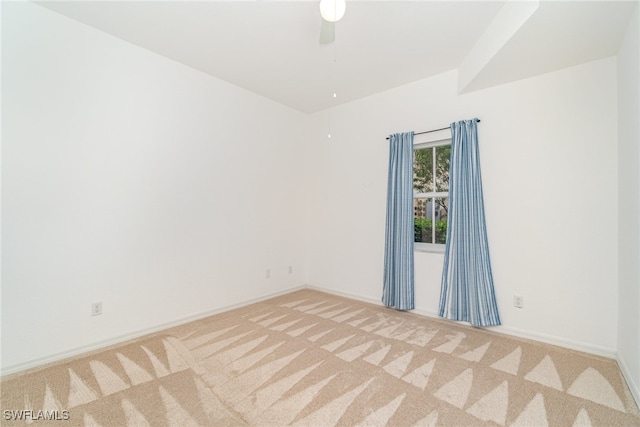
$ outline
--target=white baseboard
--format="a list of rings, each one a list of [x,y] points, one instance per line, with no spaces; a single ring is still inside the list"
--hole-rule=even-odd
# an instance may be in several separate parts
[[[640,384],[634,381],[633,377],[630,372],[624,360],[617,355],[616,359],[617,361],[623,376],[627,384],[632,396],[635,401],[637,406],[640,408]]]
[[[0,370],[0,376],[4,376],[14,374],[34,368],[42,367],[48,364],[83,354],[101,349],[147,335],[207,317],[259,302],[282,295],[298,290],[308,288],[303,285],[272,293],[235,304],[196,314],[157,325],[152,327],[115,337],[107,340],[103,340],[62,352],[35,359],[22,363],[5,367]]]
[[[608,358],[615,359],[616,357],[616,350],[614,349],[590,344],[561,337],[554,336],[505,326],[499,326],[491,329],[504,334],[536,341],[578,351]]]

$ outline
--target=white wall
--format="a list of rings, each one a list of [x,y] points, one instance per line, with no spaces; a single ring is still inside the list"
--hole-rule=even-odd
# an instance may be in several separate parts
[[[633,14],[618,55],[618,99],[619,167],[618,175],[619,185],[619,301],[618,338],[618,358],[638,402],[640,402],[640,172],[640,58],[640,5]]]
[[[56,14],[32,3],[3,2],[3,95],[2,164],[3,180],[2,363],[4,373],[47,357],[302,285],[304,265],[299,237],[304,209],[300,201],[301,145],[306,116],[231,85]],[[90,302],[103,301],[103,316],[89,317]],[[265,279],[265,269],[271,268],[271,279]]]
[[[617,168],[616,59],[611,58],[464,95],[456,95],[457,74],[453,71],[332,109],[331,115],[332,139],[326,139],[328,112],[315,114],[314,143],[307,152],[310,225],[308,236],[309,284],[375,301],[381,298],[388,148],[387,135],[408,130],[421,131],[447,126],[451,121],[480,117],[479,132],[487,223],[497,297],[505,331],[521,334],[613,356],[616,348],[618,291],[617,246]],[[416,253],[416,311],[437,313],[443,254]],[[513,294],[524,296],[524,309],[513,308]]]

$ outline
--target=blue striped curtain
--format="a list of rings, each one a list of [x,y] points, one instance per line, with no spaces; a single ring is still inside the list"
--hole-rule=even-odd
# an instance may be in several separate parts
[[[489,326],[501,324],[494,292],[494,288],[486,230],[477,133],[477,119],[455,122],[451,124],[452,139],[450,169],[448,227],[440,299],[439,315],[448,319],[469,322],[475,326]]]
[[[414,257],[413,190],[413,132],[390,135],[390,147],[385,244],[384,279],[382,302],[388,307],[392,307],[399,310],[409,310],[414,308]]]

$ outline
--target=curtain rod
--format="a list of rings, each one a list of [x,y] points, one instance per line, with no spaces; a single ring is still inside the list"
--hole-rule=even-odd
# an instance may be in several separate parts
[[[445,127],[443,128],[435,129],[421,132],[415,133],[413,134],[416,135],[425,134],[439,131],[444,130],[450,129],[450,127]],[[476,119],[477,123],[478,122],[482,121],[480,119]],[[386,140],[388,140],[391,138],[387,137]]]

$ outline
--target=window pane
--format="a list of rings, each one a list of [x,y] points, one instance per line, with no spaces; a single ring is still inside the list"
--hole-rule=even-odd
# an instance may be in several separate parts
[[[415,198],[414,201],[414,241],[417,242],[433,243],[433,224],[431,219],[432,213],[431,214],[432,206],[432,199]]]
[[[435,201],[435,243],[440,244],[445,244],[446,242],[447,227],[448,211],[448,198],[436,198]]]
[[[414,150],[414,175],[413,184],[415,193],[421,193],[432,192],[434,188],[433,181],[433,148],[423,148]]]
[[[436,191],[448,191],[449,187],[449,167],[451,147],[449,144],[445,146],[440,146],[436,147]]]
[[[428,243],[445,244],[446,242],[448,211],[448,203],[449,201],[447,197],[441,198],[414,198],[414,241]]]

